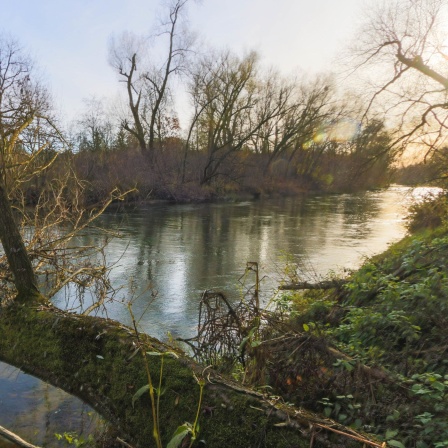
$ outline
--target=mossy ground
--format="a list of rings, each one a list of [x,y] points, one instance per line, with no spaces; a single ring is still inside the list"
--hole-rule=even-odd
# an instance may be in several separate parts
[[[152,417],[149,395],[145,394],[132,405],[132,398],[138,389],[148,383],[142,352],[135,353],[137,341],[132,331],[113,321],[70,314],[44,306],[33,307],[18,304],[0,310],[0,353],[2,359],[81,397],[102,414],[122,436],[137,446],[155,446],[152,435]],[[302,447],[309,446],[309,438],[296,428],[274,426],[283,421],[260,405],[260,399],[248,393],[235,391],[231,388],[217,384],[211,384],[205,388],[203,403],[200,415],[200,438],[206,446],[221,447]],[[167,443],[178,426],[187,421],[194,422],[199,398],[199,387],[193,375],[193,370],[200,376],[202,368],[194,365],[187,357],[176,359],[165,355],[159,418],[163,444]],[[158,385],[161,357],[149,356],[148,361],[153,383]],[[141,335],[144,341],[145,350],[154,351],[174,350],[145,335]]]

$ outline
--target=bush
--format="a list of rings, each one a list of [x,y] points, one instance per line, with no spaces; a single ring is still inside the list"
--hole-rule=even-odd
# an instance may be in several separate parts
[[[414,232],[425,229],[434,229],[444,224],[445,224],[448,211],[448,198],[446,192],[443,192],[438,195],[429,195],[420,203],[412,205],[409,210],[409,214],[407,218],[407,227],[410,232]]]

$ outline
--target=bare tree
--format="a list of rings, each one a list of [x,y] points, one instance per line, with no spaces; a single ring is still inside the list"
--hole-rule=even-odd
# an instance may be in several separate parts
[[[120,437],[116,442],[127,445],[146,446],[160,423],[164,439],[174,433],[174,444],[191,444],[193,433],[183,434],[185,415],[191,411],[191,403],[198,403],[194,428],[204,406],[208,414],[222,407],[223,399],[239,424],[233,425],[231,431],[217,418],[209,418],[202,424],[201,435],[211,446],[237,446],[250,435],[250,446],[258,446],[261,439],[268,446],[278,446],[279,434],[286,446],[308,446],[321,440],[319,434],[308,431],[311,426],[341,434],[340,428],[334,430],[327,420],[293,406],[281,406],[257,393],[231,382],[185,358],[171,357],[174,350],[146,335],[138,333],[135,322],[133,331],[116,322],[57,310],[44,300],[38,290],[33,268],[50,266],[66,274],[56,288],[78,277],[84,286],[91,278],[89,265],[81,266],[74,273],[57,266],[61,248],[67,252],[74,248],[60,245],[61,241],[68,241],[77,229],[82,229],[103,210],[107,203],[92,213],[83,207],[81,195],[83,182],[70,174],[71,166],[64,162],[62,176],[51,178],[47,195],[40,195],[37,206],[31,215],[39,225],[39,230],[31,235],[26,249],[11,207],[11,187],[26,183],[35,175],[46,174],[50,168],[62,170],[54,161],[70,159],[71,155],[68,151],[62,157],[38,160],[48,147],[56,152],[65,141],[53,124],[47,91],[33,77],[32,65],[15,42],[0,38],[0,125],[1,165],[0,188],[0,236],[19,296],[14,300],[26,302],[31,306],[7,306],[3,302],[0,314],[0,358],[78,395],[102,413],[110,422]],[[252,62],[250,58],[235,70],[224,71],[216,89],[216,99],[212,94],[206,129],[216,133],[215,142],[228,144],[232,150],[238,150],[271,118],[279,113],[282,91],[264,97],[260,92],[264,83],[254,83]],[[162,367],[167,395],[154,406],[154,400],[136,400],[151,379],[152,371],[162,379]],[[351,430],[341,435],[368,444],[366,437]],[[146,353],[160,355],[147,362]],[[328,358],[330,368],[335,360],[335,354]],[[322,437],[322,444],[328,445],[328,437]],[[27,212],[22,208],[19,213],[26,218]],[[222,95],[228,87],[230,96]],[[55,236],[46,242],[48,233]],[[217,129],[214,117],[221,124]],[[68,222],[70,227],[61,227]]]
[[[311,82],[303,81],[295,87],[294,95],[291,95],[290,104],[285,113],[279,119],[275,125],[275,130],[268,144],[269,151],[269,158],[266,167],[266,172],[273,160],[282,155],[286,155],[290,163],[297,154],[301,162],[299,170],[301,174],[308,174],[312,167],[309,161],[313,160],[313,167],[319,159],[317,155],[323,151],[323,146],[316,139],[319,129],[323,129],[328,123],[337,120],[342,108],[336,98],[336,93],[331,76],[319,76]]]
[[[251,145],[254,137],[266,126],[268,122],[283,113],[289,93],[289,89],[281,84],[272,83],[269,78],[264,79],[258,75],[258,55],[252,51],[241,59],[227,51],[218,54],[212,53],[203,57],[197,64],[192,73],[190,93],[199,115],[195,114],[196,130],[196,147],[207,154],[200,178],[200,184],[207,184],[217,177],[226,174],[223,170],[224,162],[228,161],[232,156]]]
[[[35,300],[39,295],[36,279],[32,265],[16,222],[8,195],[8,184],[14,183],[10,176],[11,171],[22,165],[23,159],[30,158],[24,153],[21,143],[21,135],[36,120],[46,115],[48,111],[48,94],[44,87],[32,79],[33,73],[31,60],[25,55],[18,42],[10,38],[0,36],[0,154],[1,158],[0,177],[0,237],[13,277],[19,300]]]
[[[121,124],[124,129],[136,138],[142,151],[146,151],[147,147],[146,137],[146,133],[143,127],[143,121],[141,116],[143,88],[141,75],[137,75],[137,62],[138,54],[143,53],[144,42],[142,39],[130,33],[126,32],[118,39],[113,36],[110,41],[109,46],[109,64],[115,69],[126,86],[129,109],[131,113],[133,124],[130,124],[128,118],[123,118]]]
[[[104,101],[94,97],[84,100],[85,107],[83,112],[76,123],[77,131],[77,142],[78,150],[83,151],[89,151],[98,152],[112,149],[114,128],[112,121],[108,117],[105,110]]]
[[[109,60],[112,66],[126,84],[129,108],[132,115],[133,126],[125,118],[122,122],[123,128],[136,137],[142,150],[154,150],[157,134],[161,135],[160,129],[171,109],[170,96],[170,83],[173,76],[181,74],[185,70],[186,62],[195,38],[182,25],[182,15],[185,10],[189,0],[174,0],[169,4],[167,18],[162,21],[160,29],[154,37],[157,42],[162,41],[166,37],[166,47],[164,59],[159,65],[154,51],[151,55],[148,39],[139,38],[128,33],[123,34],[119,39],[112,38],[110,43]],[[139,66],[139,73],[137,76],[137,66]]]
[[[412,143],[427,146],[427,155],[433,152],[446,141],[448,122],[448,103],[447,99],[448,79],[448,49],[444,27],[448,6],[446,0],[395,0],[384,2],[368,12],[366,23],[362,26],[360,35],[354,48],[356,69],[364,68],[374,89],[368,108],[369,113],[384,113],[388,119],[389,125],[393,125],[397,128],[396,141],[404,145]]]
[[[154,149],[155,135],[158,116],[163,103],[167,97],[167,92],[169,85],[169,81],[173,74],[178,74],[185,70],[187,56],[191,49],[194,40],[192,35],[182,28],[179,22],[188,0],[175,0],[170,4],[168,17],[162,24],[162,30],[161,35],[167,36],[168,44],[165,60],[161,67],[154,66],[144,74],[146,85],[147,102],[150,110],[149,131],[149,137],[148,144],[150,150]]]
[[[42,299],[35,274],[45,274],[47,288],[45,292],[49,297],[69,282],[86,286],[96,284],[101,296],[109,287],[105,265],[92,263],[87,256],[95,252],[96,248],[89,248],[76,256],[76,246],[70,243],[78,232],[91,224],[112,199],[120,196],[118,192],[113,192],[109,198],[94,208],[87,210],[83,199],[86,183],[77,178],[71,162],[73,155],[63,151],[68,145],[55,123],[51,107],[51,98],[46,88],[39,82],[31,61],[17,42],[11,38],[0,37],[0,238],[4,251],[0,258],[0,282],[3,298],[17,294],[17,300],[30,302]]]

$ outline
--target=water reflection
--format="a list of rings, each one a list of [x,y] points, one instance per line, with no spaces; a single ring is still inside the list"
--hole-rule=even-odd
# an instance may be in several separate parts
[[[157,205],[123,214],[106,213],[100,223],[106,228],[121,231],[123,237],[112,241],[106,249],[108,261],[116,264],[111,274],[114,287],[124,286],[118,297],[125,301],[132,296],[136,297],[134,308],[136,315],[144,314],[140,322],[144,330],[163,339],[168,331],[176,335],[189,336],[194,332],[199,298],[204,289],[220,289],[232,299],[237,299],[241,293],[237,280],[243,274],[246,261],[258,261],[265,279],[262,289],[267,298],[280,281],[276,270],[281,269],[281,255],[287,253],[307,267],[300,275],[325,275],[328,271],[359,266],[363,256],[369,256],[384,250],[390,242],[401,238],[405,233],[403,217],[412,199],[412,190],[404,187],[393,187],[386,190],[352,194],[297,197],[253,202],[175,205]],[[112,303],[106,308],[108,316],[130,325],[129,313],[123,304]],[[97,234],[85,235],[84,244],[99,244]],[[64,306],[64,297],[61,293],[56,299],[57,304]]]
[[[94,432],[98,422],[98,418],[91,408],[79,400],[61,390],[41,381],[30,375],[25,374],[19,370],[7,364],[0,362],[0,425],[14,432],[22,438],[39,446],[54,447],[67,445],[56,440],[55,433],[74,432],[78,435],[87,438],[89,434]],[[16,446],[5,439],[0,439],[0,447],[11,447]]]

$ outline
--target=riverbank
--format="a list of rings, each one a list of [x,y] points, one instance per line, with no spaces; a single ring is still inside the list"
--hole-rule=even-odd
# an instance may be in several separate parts
[[[319,153],[319,160],[312,158],[309,149],[300,157],[280,156],[274,159],[268,154],[257,154],[247,151],[238,152],[221,164],[211,178],[203,179],[204,169],[210,163],[206,152],[191,151],[188,166],[185,172],[183,146],[174,146],[149,154],[131,148],[109,151],[66,153],[60,155],[47,171],[41,173],[38,181],[30,180],[21,184],[20,199],[31,205],[37,205],[54,180],[58,179],[67,201],[81,201],[85,209],[105,202],[112,191],[128,192],[124,201],[136,203],[152,200],[166,200],[178,203],[218,200],[233,200],[249,198],[295,195],[310,192],[332,193],[337,192],[353,192],[388,186],[392,177],[391,160],[375,159],[375,163],[365,163],[354,155],[327,153]]]
[[[136,209],[153,205],[168,204],[176,205],[189,204],[236,203],[234,202],[265,200],[300,197],[308,195],[325,194],[337,194],[342,192],[335,192],[306,188],[296,185],[289,186],[289,187],[266,191],[243,189],[215,190],[207,187],[199,188],[186,192],[181,189],[178,191],[172,191],[168,194],[159,192],[152,192],[143,198],[138,191],[127,194],[123,199],[113,200],[107,208],[108,211],[119,211],[132,208]]]
[[[362,428],[388,442],[388,446],[403,448],[438,447],[448,446],[448,426],[446,422],[448,391],[448,333],[448,268],[446,262],[448,255],[448,231],[445,226],[429,230],[423,230],[398,242],[383,253],[370,259],[351,276],[348,284],[333,291],[309,292],[304,294],[288,293],[287,297],[296,316],[291,320],[297,331],[305,331],[318,349],[300,350],[286,362],[272,353],[270,360],[275,360],[278,369],[286,368],[288,373],[282,376],[274,386],[289,401],[298,402],[339,422],[357,428]],[[324,347],[336,354],[331,358],[322,357]]]
[[[434,226],[435,220],[416,212],[410,227],[420,230],[402,239],[384,252],[369,259],[343,282],[335,281],[322,282],[320,288],[301,291],[280,291],[272,301],[275,313],[257,312],[258,306],[252,307],[248,334],[242,330],[240,346],[244,346],[245,352],[236,351],[235,366],[230,370],[243,380],[263,389],[287,402],[321,414],[333,421],[330,425],[339,424],[357,431],[368,433],[371,440],[379,440],[386,446],[402,448],[448,447],[447,401],[448,397],[448,312],[448,229],[445,225]],[[214,339],[227,340],[219,320],[200,326],[200,334],[207,334],[206,339],[199,339],[203,348],[213,346]],[[249,303],[232,306],[240,321],[251,307]],[[432,204],[435,210],[446,216],[447,207],[436,207]],[[426,210],[430,205],[427,201],[415,209]],[[232,347],[228,346],[226,356],[232,356]],[[219,367],[229,369],[228,360]],[[298,268],[290,265],[288,270],[295,272]]]

